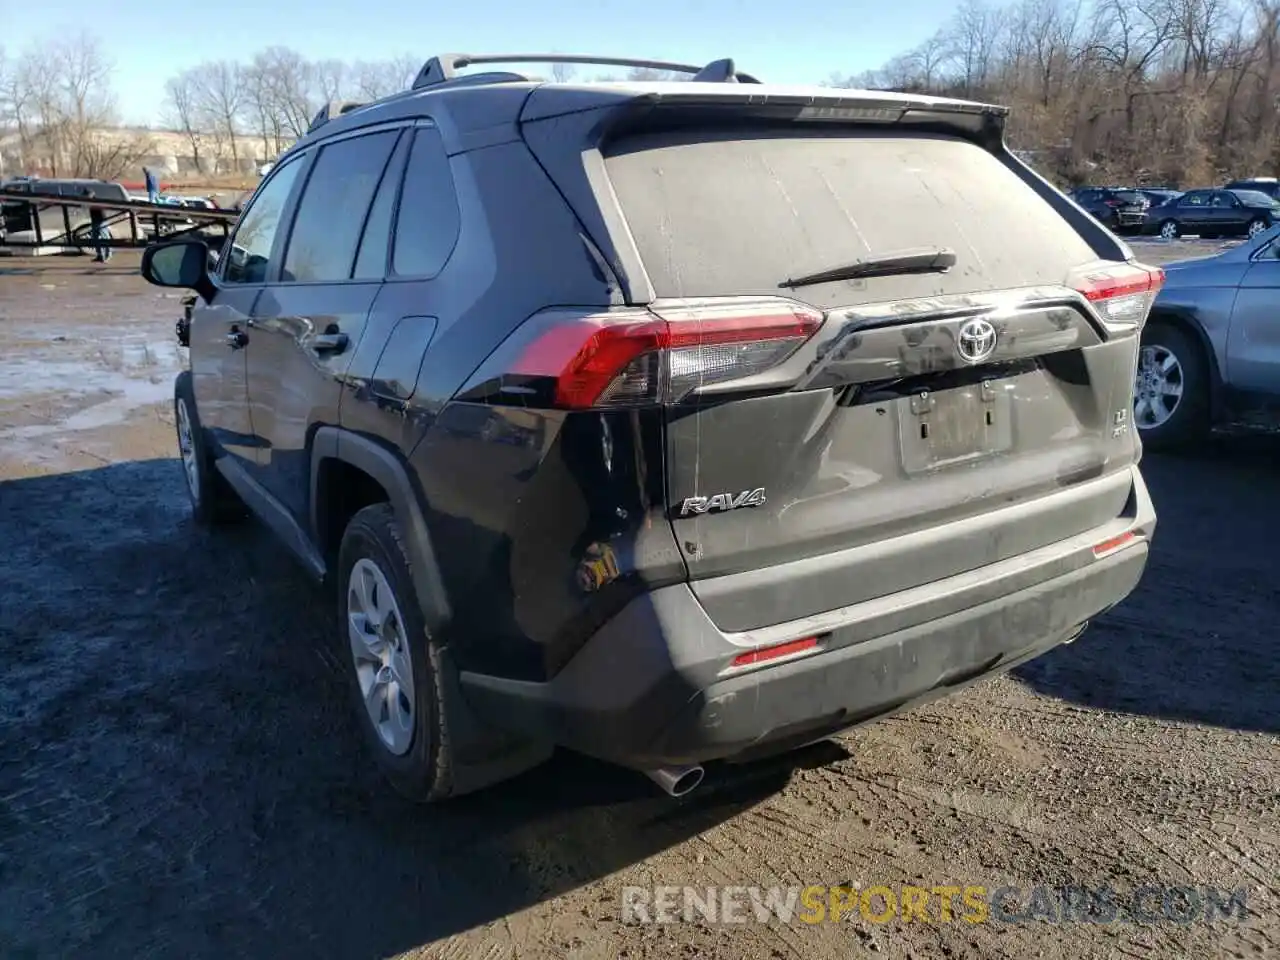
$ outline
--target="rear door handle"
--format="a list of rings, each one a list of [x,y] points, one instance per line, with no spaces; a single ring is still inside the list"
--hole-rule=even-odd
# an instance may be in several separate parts
[[[316,353],[329,354],[336,354],[344,352],[350,342],[347,334],[340,333],[332,333],[320,334],[313,337],[310,342],[311,349]]]
[[[248,335],[237,328],[232,328],[232,330],[226,334],[225,340],[228,346],[234,349],[239,349],[245,347],[249,341]]]

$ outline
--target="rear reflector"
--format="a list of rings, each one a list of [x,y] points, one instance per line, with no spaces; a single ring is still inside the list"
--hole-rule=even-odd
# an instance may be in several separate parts
[[[1094,545],[1092,549],[1095,556],[1100,556],[1115,550],[1135,540],[1138,535],[1132,531],[1128,531],[1119,535],[1102,541]]]
[[[1091,270],[1072,284],[1094,307],[1103,322],[1111,332],[1119,334],[1138,329],[1144,323],[1152,305],[1165,280],[1165,273],[1161,268],[1132,263],[1126,263],[1098,270]]]
[[[593,312],[551,311],[527,321],[532,334],[501,376],[553,380],[552,403],[561,409],[580,409],[677,402],[701,386],[747,377],[766,370],[787,358],[820,327],[824,315],[805,306],[785,300],[725,300],[656,305],[650,309],[628,309]]]
[[[818,644],[818,637],[807,637],[767,647],[757,649],[736,656],[732,662],[732,666],[746,666],[777,659],[816,648]]]

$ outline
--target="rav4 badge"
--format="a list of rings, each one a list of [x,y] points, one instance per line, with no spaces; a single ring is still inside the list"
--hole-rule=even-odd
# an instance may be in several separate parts
[[[680,516],[697,515],[714,512],[722,512],[743,507],[753,507],[763,505],[766,501],[765,489],[763,487],[742,491],[738,494],[722,493],[711,496],[696,496],[685,499],[681,505]]]

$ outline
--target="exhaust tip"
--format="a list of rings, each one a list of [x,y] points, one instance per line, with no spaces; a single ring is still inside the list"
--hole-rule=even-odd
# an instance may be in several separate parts
[[[686,767],[661,768],[645,771],[646,775],[671,797],[678,798],[687,795],[699,786],[703,780],[705,772],[703,767],[697,765]]]

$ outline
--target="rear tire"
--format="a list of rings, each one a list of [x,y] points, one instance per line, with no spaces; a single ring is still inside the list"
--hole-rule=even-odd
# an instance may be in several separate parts
[[[1169,240],[1177,239],[1180,235],[1180,229],[1178,223],[1174,220],[1169,219],[1162,222],[1159,227],[1159,235],[1162,239]]]
[[[1185,331],[1174,325],[1157,321],[1148,325],[1143,332],[1137,373],[1134,386],[1134,424],[1144,445],[1152,450],[1173,449],[1200,442],[1208,435],[1211,425],[1208,363],[1202,349]]]
[[[199,420],[190,371],[182,371],[175,380],[174,401],[175,423],[182,466],[195,521],[202,526],[212,527],[234,522],[243,518],[247,512],[243,503],[213,463],[212,451]]]
[[[444,799],[452,793],[452,761],[448,700],[442,680],[440,650],[431,639],[415,593],[403,536],[390,505],[383,503],[360,509],[348,524],[340,546],[337,573],[340,642],[347,653],[349,687],[361,730],[379,768],[397,792],[409,800],[425,803]]]
[[[1246,231],[1246,238],[1252,239],[1269,229],[1269,225],[1265,219],[1261,218],[1256,218],[1248,224]]]

